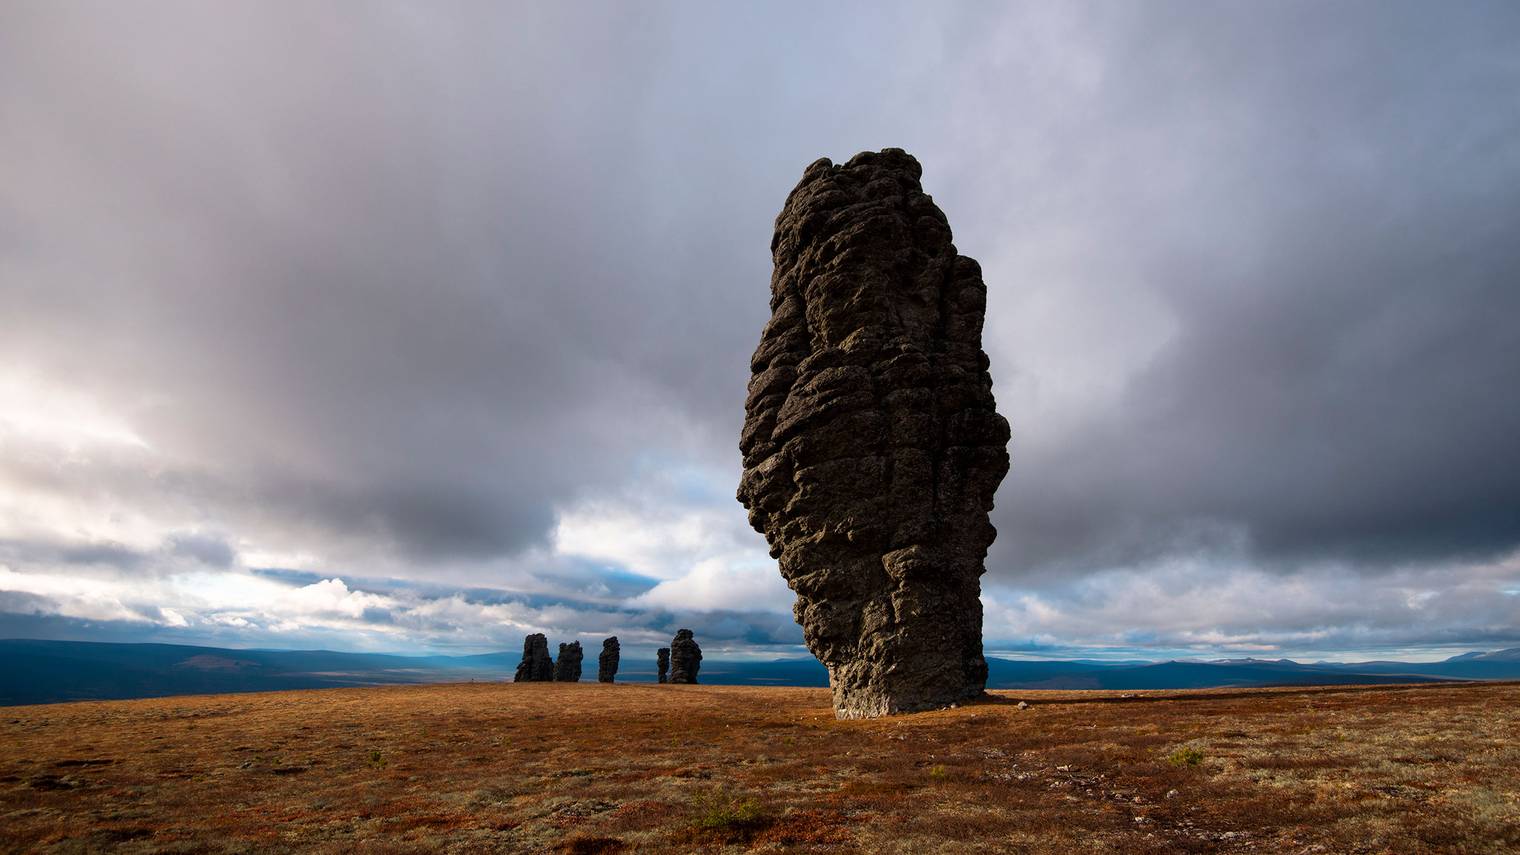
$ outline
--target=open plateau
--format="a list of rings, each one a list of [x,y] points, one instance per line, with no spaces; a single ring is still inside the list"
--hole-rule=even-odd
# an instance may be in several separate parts
[[[905,717],[838,721],[824,688],[586,683],[477,683],[353,688],[22,706],[0,710],[0,849],[15,852],[813,852],[1070,852],[1495,853],[1520,849],[1520,683],[1193,691],[993,691],[982,701]]]

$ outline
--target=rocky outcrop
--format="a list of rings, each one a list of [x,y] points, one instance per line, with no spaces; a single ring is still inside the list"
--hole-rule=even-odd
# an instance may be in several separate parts
[[[668,672],[670,661],[670,648],[659,648],[657,651],[657,667],[658,671],[657,678],[657,683],[666,683],[668,680]]]
[[[669,649],[670,665],[669,682],[679,684],[696,684],[702,656],[700,646],[695,642],[692,631],[688,629],[679,629]]]
[[[525,637],[523,656],[514,676],[514,682],[550,681],[554,679],[555,665],[548,652],[548,643],[544,634],[534,633]]]
[[[1007,421],[996,412],[981,335],[987,294],[977,262],[957,254],[946,217],[920,187],[921,167],[899,148],[859,154],[841,166],[822,158],[808,167],[777,218],[772,244],[771,316],[754,355],[741,443],[744,470],[737,494],[797,598],[794,610],[809,649],[828,667],[836,715],[854,718],[934,708],[981,694],[988,670],[982,653],[980,583],[986,552],[996,533],[988,518],[995,491],[1009,468]]]
[[[618,638],[614,636],[604,640],[603,647],[598,659],[598,681],[604,683],[613,683],[618,670],[620,659],[620,644]]]
[[[559,644],[559,658],[553,669],[553,681],[558,682],[579,682],[582,673],[583,651],[580,643],[577,641]]]

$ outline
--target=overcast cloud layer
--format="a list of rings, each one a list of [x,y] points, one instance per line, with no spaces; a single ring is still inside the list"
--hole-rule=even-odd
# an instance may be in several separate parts
[[[683,625],[727,653],[798,652],[790,595],[733,497],[747,362],[767,315],[771,222],[808,162],[888,146],[907,147],[990,287],[986,340],[1000,408],[1014,425],[1013,468],[999,495],[986,587],[988,646],[1001,651],[1444,655],[1447,650],[1520,645],[1520,51],[1520,9],[1513,4],[655,4],[482,4],[48,3],[0,10],[0,634],[406,650],[512,648],[528,630],[651,646]]]

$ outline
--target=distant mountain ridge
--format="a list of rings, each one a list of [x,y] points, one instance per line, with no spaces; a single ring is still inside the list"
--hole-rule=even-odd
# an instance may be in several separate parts
[[[405,656],[388,654],[204,647],[187,645],[78,642],[14,639],[0,641],[0,705],[371,685],[510,679],[520,655],[506,652],[462,656]],[[1465,680],[1520,679],[1520,648],[1460,655],[1438,662],[1299,663],[1292,660],[1235,659],[1161,662],[1073,660],[1016,660],[988,657],[989,689],[1180,689],[1298,685],[1375,684]],[[811,657],[770,660],[706,660],[699,679],[710,684],[827,686],[827,672]],[[655,677],[652,658],[647,667],[626,656],[618,676],[620,682],[652,682]]]

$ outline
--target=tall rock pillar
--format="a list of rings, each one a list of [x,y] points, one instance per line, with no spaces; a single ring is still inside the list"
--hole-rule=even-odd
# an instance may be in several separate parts
[[[523,657],[516,670],[513,682],[553,681],[554,677],[554,663],[548,652],[548,641],[542,633],[534,633],[525,637]]]
[[[751,361],[752,372],[740,445],[744,470],[737,494],[797,598],[794,611],[809,648],[828,668],[837,716],[855,718],[932,708],[978,696],[985,688],[980,587],[986,552],[996,533],[988,518],[996,489],[1009,469],[1007,421],[997,413],[981,337],[987,294],[978,263],[957,253],[946,217],[920,186],[920,163],[899,148],[859,154],[841,166],[823,158],[809,166],[783,206],[772,242],[771,316]]]
[[[561,643],[559,647],[559,658],[553,669],[553,680],[557,682],[578,682],[582,674],[583,650],[579,641],[567,643]]]
[[[670,671],[669,682],[677,684],[696,684],[702,658],[700,647],[695,641],[693,632],[688,629],[679,629],[670,646]]]
[[[618,670],[620,661],[620,643],[616,636],[604,639],[602,651],[598,658],[598,681],[604,683],[613,683]]]

